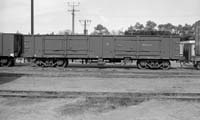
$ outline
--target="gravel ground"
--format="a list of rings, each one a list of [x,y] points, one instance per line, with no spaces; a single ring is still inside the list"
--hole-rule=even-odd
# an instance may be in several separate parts
[[[120,65],[109,65],[105,67],[98,68],[92,65],[88,67],[89,66],[72,65],[68,68],[43,68],[31,67],[24,65],[19,65],[15,67],[0,67],[0,90],[48,91],[60,91],[93,92],[119,92],[123,93],[126,92],[161,93],[165,92],[176,93],[200,93],[200,71],[193,69],[191,65],[184,66],[184,70],[180,68],[179,64],[173,63],[173,67],[169,70],[165,71],[161,70],[139,70],[133,65],[127,65],[123,67]],[[123,120],[121,119],[128,120],[200,120],[200,101],[186,101],[164,100],[146,100],[135,103],[135,102],[126,101],[106,100],[79,98],[63,99],[59,98],[55,99],[33,98],[0,98],[0,120]]]
[[[0,98],[0,116],[1,120],[200,120],[200,103],[198,102],[173,101],[169,100],[154,100],[144,101],[137,104],[133,104],[125,105],[114,102],[108,101],[88,100],[83,98],[69,99],[41,99],[19,98]]]
[[[161,70],[139,70],[132,66],[131,67],[127,65],[124,69],[120,66],[112,66],[101,68],[97,68],[93,66],[88,67],[82,66],[82,68],[75,66],[70,67],[65,69],[61,68],[41,68],[25,66],[21,66],[9,68],[7,67],[0,68],[0,90],[5,90],[44,91],[59,91],[94,92],[143,92],[147,93],[152,92],[168,92],[175,93],[173,92],[194,93],[200,93],[200,72],[192,68],[182,69],[173,68],[169,70],[165,71]]]

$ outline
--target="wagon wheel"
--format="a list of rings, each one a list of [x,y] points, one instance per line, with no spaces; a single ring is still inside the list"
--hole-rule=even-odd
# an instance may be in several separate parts
[[[7,66],[8,64],[8,59],[7,58],[3,58],[1,61],[1,66]]]
[[[170,62],[168,61],[163,61],[161,67],[160,68],[164,70],[168,70],[170,67]]]
[[[56,64],[58,67],[63,67],[65,65],[65,61],[63,60],[58,60],[57,59]]]
[[[146,61],[138,61],[137,66],[139,69],[146,69],[147,68],[146,64],[147,65]]]
[[[69,63],[68,60],[64,60],[64,63],[62,67],[64,67],[64,68],[68,66]]]
[[[48,67],[48,63],[47,65],[46,60],[37,60],[39,61],[39,65],[43,68],[46,67]]]
[[[69,61],[67,60],[65,60],[65,66],[63,67],[67,67],[69,65]]]
[[[32,65],[35,66],[41,66],[41,60],[35,60]]]

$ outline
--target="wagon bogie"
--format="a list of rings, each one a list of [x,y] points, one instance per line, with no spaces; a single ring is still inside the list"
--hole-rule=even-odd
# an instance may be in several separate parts
[[[171,65],[169,60],[154,59],[145,59],[147,60],[144,59],[142,60],[138,60],[137,63],[137,67],[140,69],[148,69],[146,68],[153,69],[162,69],[166,70],[170,68],[170,64]]]
[[[138,69],[147,69],[148,68],[147,63],[147,61],[145,60],[139,60],[138,59],[137,64]]]
[[[171,66],[171,64],[169,60],[166,60],[162,61],[160,68],[164,70],[168,70]]]
[[[32,63],[34,63],[33,66],[50,67],[67,67],[68,63],[68,59],[58,58],[32,58]]]
[[[15,62],[15,58],[13,57],[1,57],[0,60],[0,66],[8,66],[9,67],[14,66]]]

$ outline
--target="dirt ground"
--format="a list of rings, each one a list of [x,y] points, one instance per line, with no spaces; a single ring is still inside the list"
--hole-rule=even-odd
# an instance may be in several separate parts
[[[128,65],[124,66],[118,65],[109,65],[105,67],[87,66],[72,65],[67,68],[40,68],[23,65],[19,65],[11,68],[7,67],[0,67],[0,90],[19,90],[30,91],[28,90],[37,91],[55,91],[102,92],[119,92],[123,94],[125,92],[156,93],[200,93],[200,71],[195,70],[191,65],[184,66],[183,70],[178,64],[174,63],[175,67],[165,71],[161,70],[139,70],[133,65]],[[166,100],[160,100],[156,99],[131,101],[123,99],[119,100],[107,99],[91,99],[83,97],[73,98],[54,98],[50,99],[40,98],[17,98],[9,97],[11,98],[0,97],[0,120],[200,120],[200,101],[188,101]]]
[[[96,66],[78,66],[74,65],[67,68],[41,68],[26,66],[18,66],[10,68],[6,67],[0,68],[0,90],[11,90],[34,91],[70,91],[83,92],[81,91],[90,92],[149,92],[163,92],[172,93],[176,92],[180,93],[200,93],[200,72],[191,67],[189,67],[182,69],[174,67],[169,70],[139,70],[134,66],[126,65],[125,67],[120,65],[112,66],[108,66],[99,68]]]
[[[196,102],[164,100],[156,100],[142,101],[136,104],[133,103],[129,104],[123,104],[107,100],[100,101],[98,100],[89,100],[84,98],[68,99],[54,99],[18,98],[0,98],[0,116],[1,120],[200,120],[200,103]]]

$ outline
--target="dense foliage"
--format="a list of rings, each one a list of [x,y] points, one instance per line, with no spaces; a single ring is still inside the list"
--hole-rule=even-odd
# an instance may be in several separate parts
[[[185,40],[194,39],[194,24],[192,25],[187,24],[183,25],[174,25],[170,23],[162,24],[157,24],[153,21],[150,20],[146,22],[145,26],[142,24],[138,22],[133,26],[132,25],[128,27],[125,31],[119,30],[114,30],[110,32],[109,31],[106,27],[100,24],[99,24],[95,27],[93,32],[90,34],[95,35],[173,35],[180,36],[181,38],[181,40]]]

